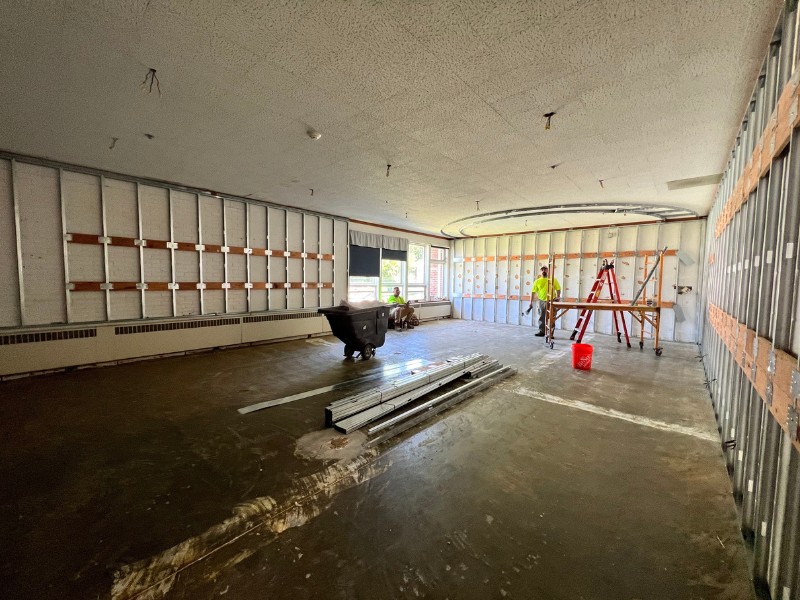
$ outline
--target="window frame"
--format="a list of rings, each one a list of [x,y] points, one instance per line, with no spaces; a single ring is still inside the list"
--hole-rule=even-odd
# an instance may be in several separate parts
[[[409,288],[418,289],[422,286],[423,294],[422,299],[416,298],[412,300],[420,302],[433,301],[431,294],[431,269],[433,265],[441,265],[443,271],[441,281],[442,286],[441,295],[437,300],[449,300],[449,291],[450,283],[448,278],[450,270],[449,264],[451,248],[428,243],[414,242],[409,242],[409,246],[421,246],[423,250],[423,283],[409,283],[409,261],[400,261],[400,282],[387,282],[383,277],[383,264],[385,260],[394,260],[384,258],[382,248],[380,255],[381,272],[377,279],[377,283],[374,289],[377,294],[376,300],[381,302],[385,301],[384,287],[391,286],[387,292],[391,294],[391,287],[398,286],[404,298],[409,299]],[[445,259],[432,259],[432,248],[443,250],[445,254]],[[348,301],[354,301],[351,296],[351,281],[353,276],[348,275]],[[365,284],[359,284],[362,288]]]

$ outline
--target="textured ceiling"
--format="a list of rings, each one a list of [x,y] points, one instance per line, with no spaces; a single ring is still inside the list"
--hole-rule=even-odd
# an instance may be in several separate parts
[[[666,182],[722,172],[782,4],[779,0],[431,0],[427,1],[373,0],[125,0],[0,0],[0,148],[129,174],[161,179],[435,234],[448,222],[482,211],[585,202],[628,202],[685,207],[705,215],[712,201],[713,185],[668,191]],[[156,68],[162,94],[141,87],[149,68]],[[557,111],[547,132],[542,114]],[[323,134],[316,142],[305,135],[309,127]]]

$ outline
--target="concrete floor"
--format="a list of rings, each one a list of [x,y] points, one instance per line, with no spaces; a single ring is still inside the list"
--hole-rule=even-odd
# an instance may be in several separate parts
[[[568,341],[561,339],[551,351],[528,328],[442,320],[405,332],[391,332],[373,362],[341,361],[342,346],[335,338],[312,339],[0,383],[0,472],[1,598],[92,598],[318,598],[731,599],[753,598],[728,479],[695,345],[666,344],[663,356],[622,348],[609,336],[586,337],[596,347],[592,372],[571,369]],[[330,384],[412,358],[430,360],[481,351],[519,368],[519,374],[374,451],[364,451],[360,433],[344,437],[323,428],[323,406],[372,383],[241,416],[238,407]]]

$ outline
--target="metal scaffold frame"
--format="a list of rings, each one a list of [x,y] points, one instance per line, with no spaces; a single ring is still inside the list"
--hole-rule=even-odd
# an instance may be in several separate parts
[[[631,303],[622,303],[608,274],[608,262],[604,262],[586,301],[554,301],[555,293],[555,259],[552,254],[548,259],[548,272],[547,307],[545,339],[550,348],[554,348],[556,321],[574,308],[581,312],[571,339],[573,340],[580,327],[580,341],[593,311],[612,311],[615,324],[620,317],[627,341],[628,329],[624,319],[626,313],[639,323],[639,346],[642,350],[644,346],[646,324],[650,325],[654,351],[656,356],[661,356],[663,349],[660,345],[660,335],[662,300],[663,257],[667,249],[665,248],[658,253],[656,262],[648,272],[648,255],[645,255],[645,270],[646,276],[641,287]],[[611,302],[598,302],[599,293],[603,286],[603,276],[608,276],[611,295]],[[646,288],[655,271],[658,270],[654,301],[648,301]],[[622,342],[618,326],[616,330],[618,341]]]

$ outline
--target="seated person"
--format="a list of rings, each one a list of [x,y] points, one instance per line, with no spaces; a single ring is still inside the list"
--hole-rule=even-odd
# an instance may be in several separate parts
[[[400,290],[398,286],[393,288],[393,294],[386,300],[390,304],[395,304],[399,305],[391,312],[395,323],[395,328],[401,329],[405,327],[412,329],[414,328],[409,321],[409,319],[414,313],[414,309],[410,305],[410,301],[405,301],[400,294]]]

